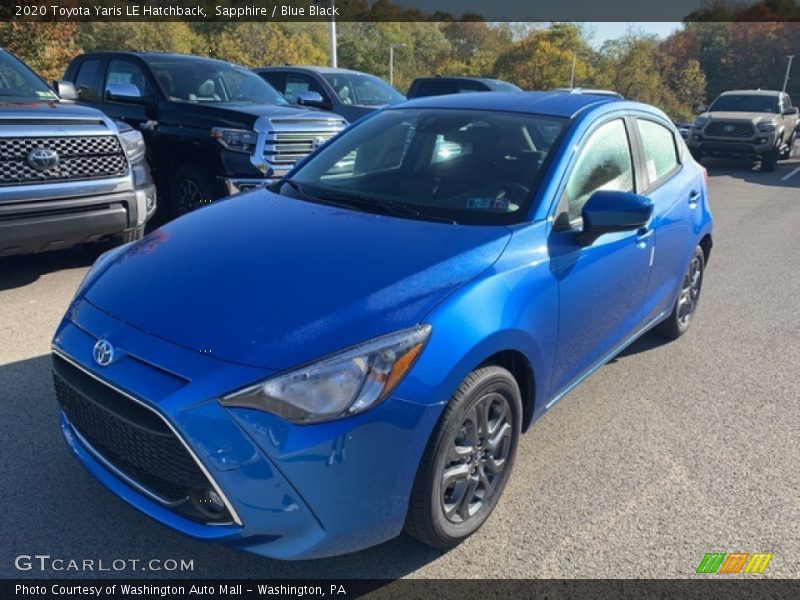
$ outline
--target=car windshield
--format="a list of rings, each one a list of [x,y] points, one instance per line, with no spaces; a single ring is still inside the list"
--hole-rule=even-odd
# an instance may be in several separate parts
[[[12,98],[16,101],[27,101],[58,100],[57,95],[37,76],[23,63],[12,55],[0,50],[0,97],[5,99]]]
[[[779,108],[778,96],[769,95],[760,95],[732,94],[718,97],[711,107],[709,111],[748,112],[754,112],[779,113]]]
[[[405,100],[404,96],[383,80],[367,74],[351,73],[327,73],[322,75],[333,88],[342,104],[374,107],[395,104]]]
[[[399,216],[475,224],[507,224],[522,221],[544,171],[548,156],[557,145],[567,120],[544,116],[474,110],[415,109],[385,109],[325,146],[294,174],[290,181],[282,186],[279,192],[312,200],[333,202],[358,209],[395,214]]]
[[[244,67],[215,60],[165,58],[147,59],[150,66],[165,94],[171,101],[208,104],[288,104],[281,94],[259,76]]]

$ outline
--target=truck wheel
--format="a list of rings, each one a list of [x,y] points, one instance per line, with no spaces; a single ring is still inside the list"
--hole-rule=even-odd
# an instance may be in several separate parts
[[[426,544],[441,549],[448,549],[458,544],[477,530],[489,517],[510,477],[521,429],[522,407],[520,390],[516,381],[510,372],[498,366],[487,366],[475,370],[466,377],[448,403],[429,441],[417,473],[410,500],[405,529],[407,533]]]
[[[221,188],[214,178],[195,166],[186,165],[179,167],[172,179],[172,183],[170,191],[170,200],[173,216],[180,216],[205,205],[209,204],[223,196]]]
[[[778,149],[773,149],[761,156],[761,171],[768,172],[772,172],[775,170],[778,158]]]

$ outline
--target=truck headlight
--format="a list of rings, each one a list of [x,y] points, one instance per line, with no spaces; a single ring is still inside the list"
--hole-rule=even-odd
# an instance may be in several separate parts
[[[760,132],[771,132],[775,131],[776,128],[774,123],[760,123],[756,126]]]
[[[141,160],[145,155],[145,143],[141,132],[135,129],[126,129],[120,133],[120,140],[121,142],[129,162],[133,164]]]
[[[289,372],[272,377],[226,396],[219,401],[225,406],[260,409],[299,424],[318,423],[361,413],[383,401],[410,370],[426,343],[431,331],[431,325],[422,325],[373,339]]]
[[[247,153],[252,153],[256,146],[258,136],[257,132],[244,130],[214,127],[211,131],[211,137],[215,139],[226,148],[235,151]]]
[[[699,117],[695,119],[695,120],[692,124],[693,129],[694,128],[700,128],[705,126],[708,122],[708,118],[704,117]]]

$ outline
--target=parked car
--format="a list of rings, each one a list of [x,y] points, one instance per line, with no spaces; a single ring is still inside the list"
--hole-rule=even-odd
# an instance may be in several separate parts
[[[102,110],[109,116],[126,122],[143,133],[147,144],[148,158],[163,199],[173,215],[182,214],[229,194],[267,184],[278,179],[300,160],[347,125],[337,114],[293,108],[265,81],[244,67],[222,61],[179,54],[120,52],[98,52],[79,56],[67,68],[64,78],[74,83],[81,103]]]
[[[99,241],[126,242],[142,238],[146,222],[156,209],[156,191],[144,158],[144,143],[140,133],[113,121],[98,111],[61,101],[75,97],[75,88],[65,82],[57,83],[58,94],[13,54],[0,48],[0,255],[27,253],[63,248],[84,242]]]
[[[618,92],[611,90],[600,89],[584,88],[578,87],[576,88],[557,88],[551,91],[560,92],[586,94],[615,97],[613,98],[624,99],[624,96]]]
[[[692,124],[687,122],[677,122],[676,120],[675,125],[679,133],[684,140],[688,139],[690,132]]]
[[[473,77],[438,76],[415,78],[406,94],[408,99],[423,97],[473,92],[498,91],[522,91],[518,86],[501,80]]]
[[[287,66],[260,67],[254,70],[276,89],[292,104],[331,111],[352,122],[377,109],[404,101],[405,97],[385,81],[372,75],[354,70],[314,66]]]
[[[712,225],[704,169],[692,159],[668,118],[656,108],[599,96],[516,92],[424,98],[379,111],[353,125],[273,186],[198,210],[99,260],[85,279],[53,339],[55,379],[63,433],[77,458],[109,489],[148,515],[189,535],[281,559],[319,557],[352,551],[390,539],[404,530],[435,547],[451,547],[478,529],[495,507],[511,474],[521,432],[596,369],[652,327],[670,339],[684,335],[694,319],[711,246]]]
[[[777,161],[790,158],[797,136],[798,108],[793,106],[789,95],[783,92],[766,90],[738,90],[725,92],[718,97],[707,110],[697,117],[693,124],[687,142],[696,161],[706,156],[742,158],[761,161],[761,171],[774,171]]]

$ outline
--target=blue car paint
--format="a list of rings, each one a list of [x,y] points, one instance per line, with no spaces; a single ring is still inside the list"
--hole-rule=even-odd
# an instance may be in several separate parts
[[[235,508],[242,525],[202,526],[159,506],[118,479],[88,453],[65,420],[61,422],[66,439],[81,462],[106,486],[144,513],[188,535],[283,559],[322,557],[360,549],[390,539],[401,531],[416,470],[433,428],[452,393],[471,370],[498,352],[513,352],[524,359],[532,373],[527,426],[586,376],[671,311],[682,275],[696,244],[712,230],[703,170],[685,153],[683,165],[670,179],[651,190],[636,190],[651,200],[655,210],[646,235],[636,231],[607,234],[585,248],[566,235],[553,232],[553,213],[579,145],[600,122],[616,116],[642,116],[673,127],[660,111],[635,103],[569,94],[499,93],[419,99],[405,105],[533,112],[573,118],[523,223],[506,227],[457,226],[359,213],[279,197],[264,191],[250,192],[176,220],[143,240],[105,255],[84,283],[54,337],[54,350],[100,379],[156,409],[188,443]],[[418,361],[389,399],[363,414],[331,422],[300,426],[259,410],[223,408],[215,399],[232,390],[352,344],[420,322],[431,324],[434,332]],[[108,367],[97,367],[91,356],[93,344],[100,337],[112,341],[120,357]]]

